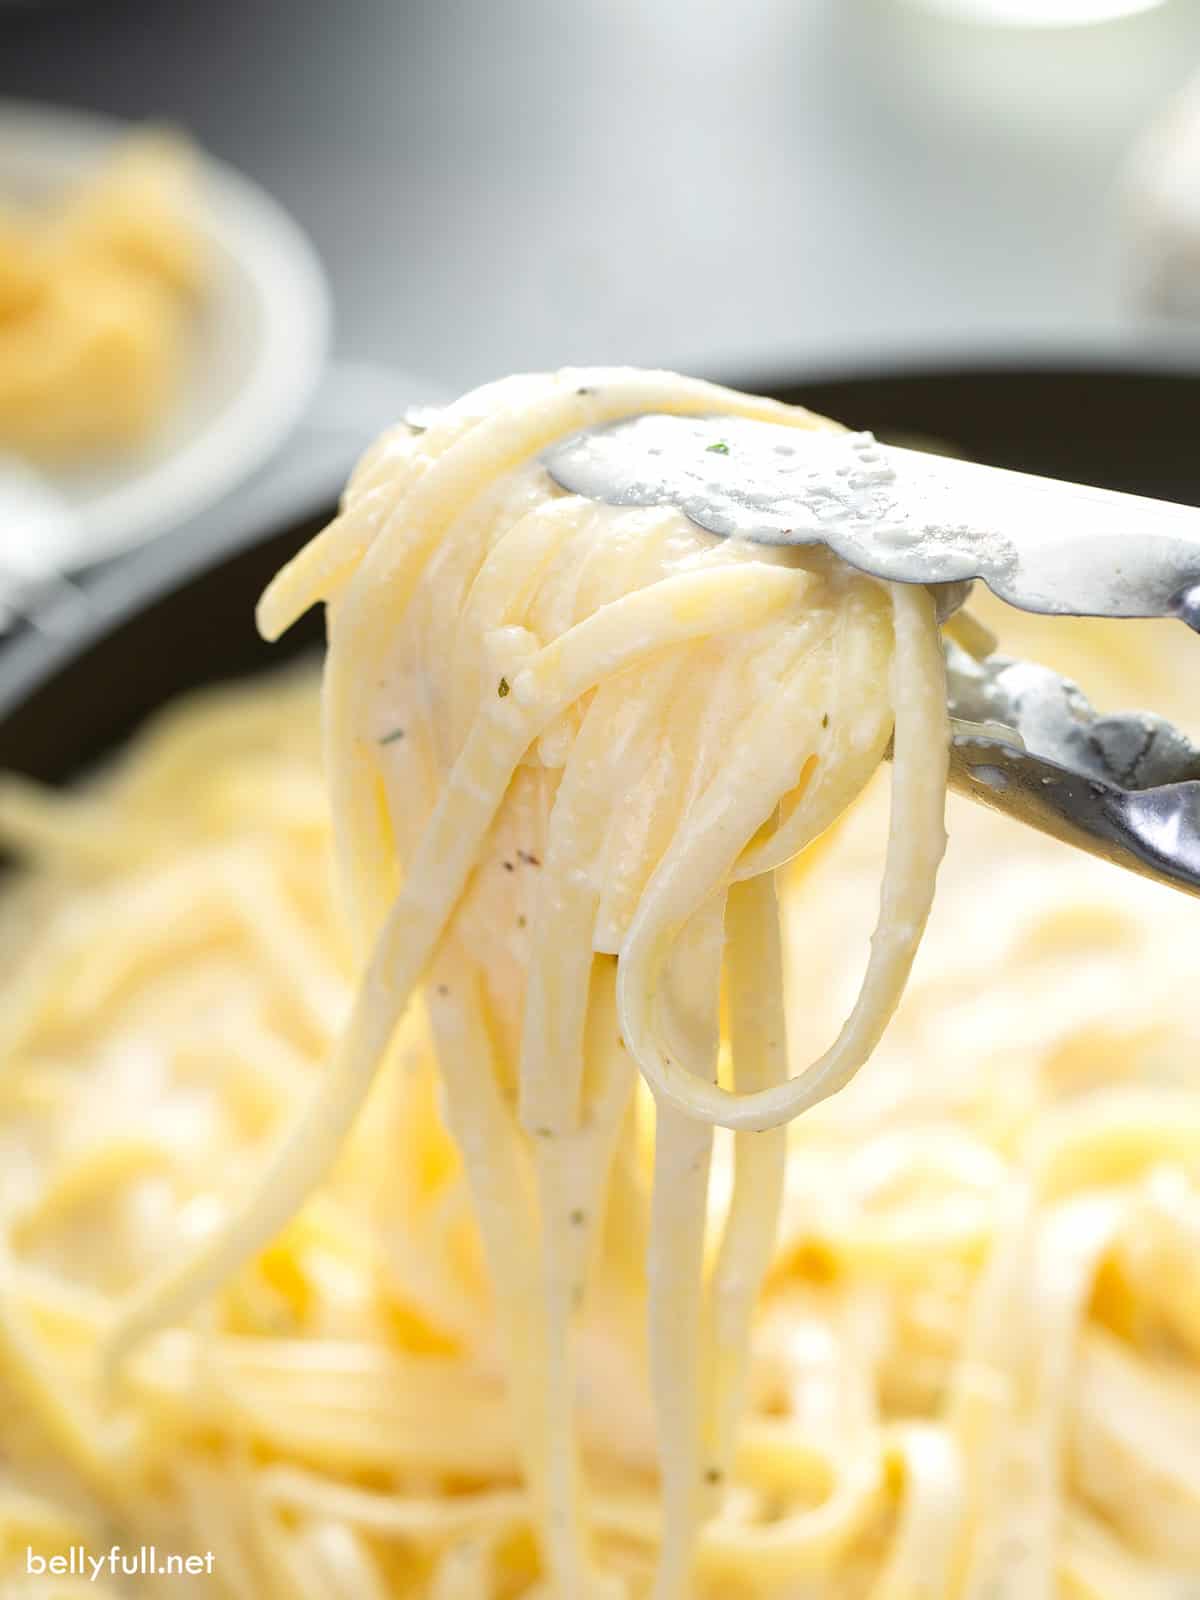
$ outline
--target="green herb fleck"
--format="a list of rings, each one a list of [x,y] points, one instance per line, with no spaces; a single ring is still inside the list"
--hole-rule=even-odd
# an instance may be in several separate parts
[[[527,925],[527,919],[525,915],[522,914],[517,916],[517,926],[523,930]]]
[[[378,742],[382,746],[389,745],[404,739],[406,731],[402,728],[396,728],[382,737]]]
[[[827,729],[830,724],[830,716],[828,712],[823,715],[821,722],[822,729]]]
[[[497,693],[500,698],[504,698],[509,695],[511,687],[506,677],[502,676],[499,681]]]
[[[714,1485],[721,1483],[724,1475],[720,1468],[716,1467],[709,1467],[705,1473],[705,1479],[707,1483]]]
[[[570,1212],[569,1219],[572,1226],[581,1227],[584,1223],[586,1219],[586,1215],[583,1209],[579,1208],[575,1208]]]
[[[554,1138],[554,1132],[550,1127],[540,1126],[534,1129],[535,1136],[539,1138],[548,1140]]]
[[[716,453],[724,455],[730,454],[730,448],[727,442],[723,440],[718,440],[706,447],[706,453]]]

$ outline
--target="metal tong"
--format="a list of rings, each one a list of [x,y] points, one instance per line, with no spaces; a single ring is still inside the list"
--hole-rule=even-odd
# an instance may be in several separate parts
[[[782,545],[825,545],[853,567],[882,579],[935,586],[943,619],[958,609],[977,578],[1008,604],[1034,613],[1114,617],[1177,617],[1200,632],[1200,510],[1036,477],[881,444],[870,434],[815,432],[721,416],[690,418],[651,414],[585,430],[553,445],[541,458],[553,480],[568,491],[616,505],[672,504],[712,534]],[[1172,724],[1148,712],[1098,715],[1076,684],[1043,666],[993,653],[990,639],[975,654],[947,640],[948,694],[952,723],[951,782],[959,791],[1067,843],[1193,894],[1200,894],[1200,749]]]

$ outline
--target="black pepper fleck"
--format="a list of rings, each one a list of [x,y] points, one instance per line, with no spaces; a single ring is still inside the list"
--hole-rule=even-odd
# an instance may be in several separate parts
[[[499,681],[497,693],[500,698],[504,698],[508,696],[511,690],[511,687],[506,677],[502,676]]]
[[[821,727],[827,729],[830,724],[830,718],[829,713],[825,713],[822,718]]]

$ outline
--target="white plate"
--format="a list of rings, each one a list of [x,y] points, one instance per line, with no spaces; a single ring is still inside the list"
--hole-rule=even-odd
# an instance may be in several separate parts
[[[138,545],[215,503],[275,452],[306,409],[323,368],[329,333],[329,295],[323,271],[310,242],[287,214],[262,190],[220,162],[203,157],[198,223],[211,260],[211,276],[180,388],[168,417],[150,440],[134,450],[80,467],[47,471],[44,488],[60,496],[67,523],[53,538],[53,560],[59,567],[78,568]],[[134,131],[133,125],[73,111],[0,101],[0,197],[37,200],[51,196],[103,160],[108,145]],[[29,568],[28,540],[15,549],[16,525],[0,526],[0,568]]]

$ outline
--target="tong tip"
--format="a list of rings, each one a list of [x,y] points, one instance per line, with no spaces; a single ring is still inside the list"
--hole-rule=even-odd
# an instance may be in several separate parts
[[[1200,583],[1194,583],[1179,592],[1173,602],[1174,613],[1194,631],[1200,632]]]

